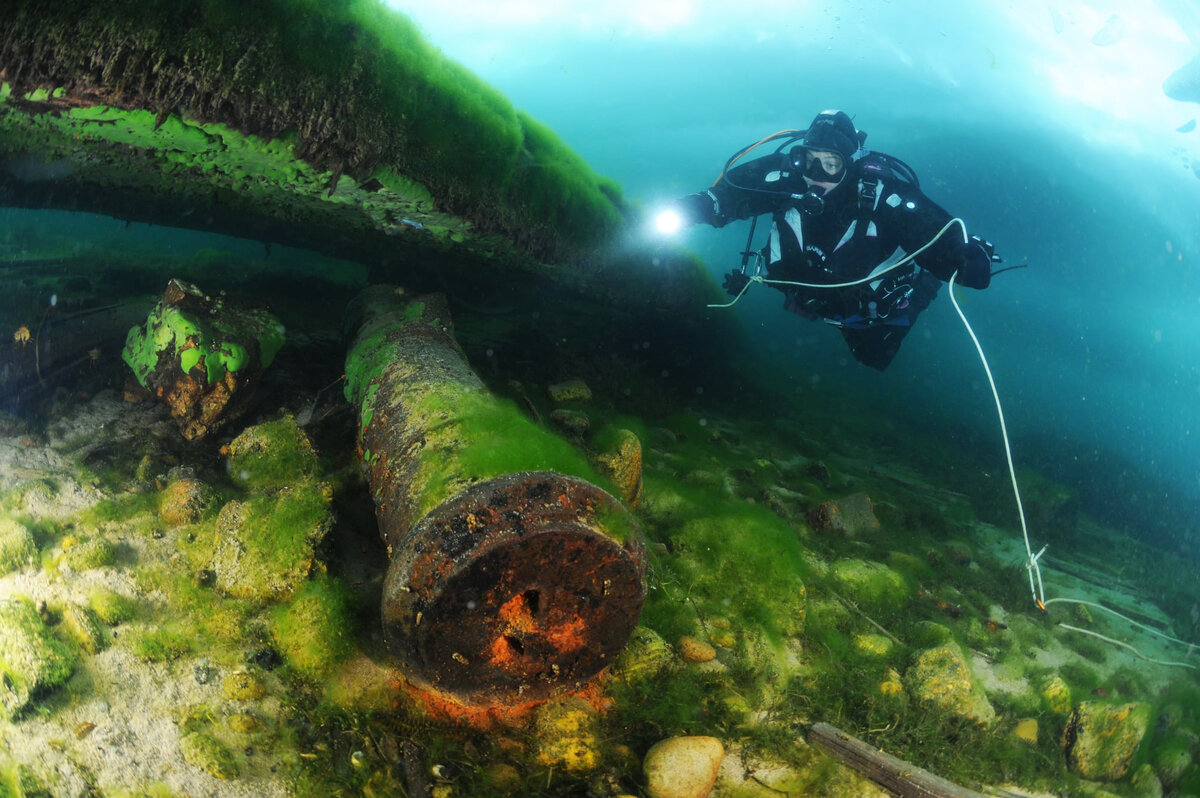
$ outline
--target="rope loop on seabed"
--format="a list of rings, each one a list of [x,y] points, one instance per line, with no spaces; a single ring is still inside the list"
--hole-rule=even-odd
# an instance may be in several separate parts
[[[1003,408],[991,369],[981,344],[954,295],[958,271],[949,280],[950,298],[955,310],[974,345],[987,377],[994,401],[999,421],[1009,475],[1018,512],[1027,559],[1025,567],[1028,574],[1031,596],[1036,606],[1045,613],[1053,603],[1071,603],[1090,606],[1102,610],[1170,642],[1187,647],[1189,655],[1199,649],[1198,645],[1169,636],[1109,608],[1089,601],[1060,597],[1047,600],[1039,561],[1048,548],[1044,546],[1035,554],[1032,549],[1027,522],[1015,469]],[[970,241],[965,222],[956,216],[946,223],[929,242],[885,269],[854,281],[831,284],[822,284],[768,279],[759,274],[747,275],[747,281],[730,302],[722,304],[708,304],[708,308],[729,308],[736,304],[752,284],[777,285],[824,289],[846,288],[877,280],[889,272],[907,265],[939,240],[956,224],[961,230],[964,243]],[[1092,636],[1114,645],[1126,648],[1144,660],[1166,666],[1200,669],[1197,665],[1185,662],[1161,660],[1149,657],[1131,645],[1100,634],[1059,622],[1061,628]]]

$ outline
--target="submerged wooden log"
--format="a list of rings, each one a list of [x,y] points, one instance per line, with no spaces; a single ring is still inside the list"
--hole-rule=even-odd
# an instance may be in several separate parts
[[[453,335],[445,300],[439,294],[409,300],[395,287],[378,286],[365,290],[350,305],[347,325],[356,333],[346,359],[347,397],[359,409],[359,450],[390,561],[382,595],[384,636],[396,661],[414,683],[478,705],[537,699],[584,683],[613,661],[636,625],[644,599],[645,550],[635,521],[616,499],[591,483],[589,464],[564,441],[532,423],[522,411],[492,396],[470,368]]]
[[[817,747],[836,760],[903,798],[985,798],[982,794],[959,786],[918,767],[891,756],[825,723],[815,723],[808,729],[807,738],[808,743]]]

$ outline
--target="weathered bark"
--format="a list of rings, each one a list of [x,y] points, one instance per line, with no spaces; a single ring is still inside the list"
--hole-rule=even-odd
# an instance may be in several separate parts
[[[581,685],[612,662],[632,633],[644,601],[645,552],[634,520],[616,499],[584,479],[547,469],[571,463],[569,446],[489,394],[469,366],[453,336],[444,299],[436,294],[408,302],[395,288],[368,288],[352,303],[348,322],[357,335],[347,355],[347,396],[360,410],[359,444],[380,527],[391,560],[383,591],[383,626],[390,650],[413,682],[476,703],[503,703],[536,698]],[[557,450],[542,463],[540,452]]]
[[[822,750],[836,760],[903,798],[983,798],[982,794],[956,785],[929,772],[887,754],[827,724],[817,723],[812,725],[807,734],[807,741]]]

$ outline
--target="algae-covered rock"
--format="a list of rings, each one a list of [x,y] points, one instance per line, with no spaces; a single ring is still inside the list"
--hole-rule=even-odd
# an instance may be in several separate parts
[[[1060,676],[1054,676],[1045,683],[1041,690],[1041,696],[1044,707],[1049,711],[1059,715],[1067,715],[1071,713],[1073,705],[1070,688]]]
[[[32,565],[36,562],[38,550],[30,530],[22,524],[10,518],[0,518],[0,575]]]
[[[60,562],[68,566],[74,571],[82,571],[111,566],[116,560],[116,548],[113,543],[102,538],[92,538],[80,541],[70,538],[62,543],[63,552]]]
[[[580,699],[568,698],[549,702],[538,709],[535,721],[535,743],[537,760],[540,764],[576,773],[586,773],[594,770],[600,765],[600,754],[598,742],[598,719],[596,710]]]
[[[0,718],[13,719],[26,709],[37,694],[52,689],[66,681],[74,666],[74,658],[68,649],[50,634],[32,602],[25,599],[9,598],[0,600]]]
[[[230,674],[223,680],[222,687],[224,694],[229,698],[236,701],[255,701],[261,699],[265,694],[265,687],[260,679],[253,673],[247,670],[239,670]]]
[[[236,778],[239,772],[236,760],[228,748],[210,735],[204,732],[193,732],[183,736],[179,741],[183,758],[187,763],[217,778],[225,780]]]
[[[1136,769],[1130,779],[1130,784],[1134,798],[1163,798],[1163,786],[1156,773],[1149,763],[1144,763]]]
[[[1018,721],[1013,730],[1014,736],[1018,739],[1033,746],[1037,746],[1039,734],[1039,725],[1036,718],[1026,718]]]
[[[316,548],[332,526],[332,488],[326,482],[285,488],[273,494],[256,495],[247,501],[230,501],[221,510],[216,521],[216,538],[210,565],[218,589],[231,596],[258,601],[268,601],[286,598],[307,578],[311,570]]]
[[[643,490],[642,475],[643,460],[641,443],[635,433],[623,429],[616,432],[616,439],[610,451],[597,456],[597,464],[615,483],[622,499],[629,507],[636,507],[640,502]]]
[[[854,559],[844,559],[834,563],[830,570],[830,575],[834,582],[836,589],[846,597],[867,608],[875,610],[894,610],[908,597],[910,590],[908,583],[901,574],[879,563]]]
[[[852,640],[854,650],[863,657],[876,660],[886,660],[891,656],[895,648],[895,643],[889,638],[883,635],[866,633],[855,635]]]
[[[1169,788],[1174,787],[1181,779],[1193,762],[1190,741],[1183,737],[1176,737],[1157,747],[1152,756],[1153,767],[1162,785]]]
[[[822,503],[808,512],[807,519],[814,531],[851,538],[878,531],[880,524],[874,512],[869,496],[864,493],[857,493],[840,499],[827,501]]]
[[[914,698],[929,709],[986,726],[995,721],[996,714],[981,686],[973,675],[961,650],[956,645],[951,644],[923,651],[904,676]]]
[[[236,481],[253,490],[263,490],[283,487],[316,476],[319,466],[318,458],[310,440],[291,414],[284,413],[280,418],[247,428],[226,446],[228,472]]]
[[[893,668],[888,668],[884,678],[878,685],[878,690],[881,695],[887,697],[896,697],[904,694],[904,689],[899,672]]]
[[[171,280],[158,304],[152,310],[144,325],[130,329],[122,355],[140,385],[166,404],[185,439],[200,440],[241,414],[247,408],[261,375],[284,343],[284,327],[270,312],[256,308],[236,308],[221,296],[208,295],[193,285],[177,280]]]
[[[933,648],[949,642],[953,636],[952,631],[944,625],[931,621],[920,621],[913,625],[912,633],[905,639],[913,645],[925,648]]]
[[[591,423],[588,415],[581,411],[567,408],[557,408],[551,412],[549,417],[552,423],[567,434],[576,438],[580,438],[588,432]]]
[[[589,402],[592,398],[592,393],[588,385],[581,379],[572,379],[567,381],[550,385],[547,389],[551,399],[556,403],[579,402]]]
[[[137,611],[137,601],[105,587],[99,587],[92,590],[88,595],[88,605],[100,621],[110,626],[115,626],[133,619]]]
[[[278,607],[273,614],[270,625],[270,635],[289,666],[301,675],[316,681],[323,680],[351,653],[353,646],[353,618],[347,606],[348,596],[338,583],[326,578],[318,578],[303,585],[287,606]]]
[[[202,482],[194,478],[181,478],[170,482],[160,495],[159,508],[159,515],[163,522],[171,526],[178,526],[194,523],[200,519],[212,499],[212,491]]]
[[[1148,728],[1152,715],[1152,707],[1143,703],[1129,703],[1117,705],[1083,702],[1073,712],[1063,733],[1063,746],[1069,766],[1082,777],[1089,780],[1114,781],[1124,776]]]
[[[724,746],[718,738],[704,736],[685,736],[665,739],[653,745],[644,758],[643,767],[647,784],[647,794],[652,798],[705,798],[713,788],[725,753]]]
[[[87,654],[95,654],[103,650],[108,645],[108,636],[97,614],[89,608],[70,603],[63,608],[62,615],[61,628],[68,638]]]
[[[627,683],[636,683],[656,676],[673,664],[674,654],[671,648],[659,634],[649,627],[639,626],[634,629],[629,641],[612,668],[612,675],[617,679]]]
[[[677,645],[680,655],[685,661],[696,663],[708,662],[716,658],[716,652],[713,646],[706,642],[684,634],[678,641]]]
[[[712,794],[721,798],[778,798],[817,795],[827,798],[890,798],[891,794],[851,769],[834,763],[823,755],[815,762],[789,763],[753,754],[743,749],[735,749],[727,752],[721,763],[716,784]]]

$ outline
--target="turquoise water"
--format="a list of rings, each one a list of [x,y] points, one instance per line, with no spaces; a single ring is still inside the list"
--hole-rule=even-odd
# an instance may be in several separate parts
[[[966,784],[1018,782],[1068,794],[1082,778],[1061,743],[1079,706],[1139,702],[1146,742],[1133,766],[1169,778],[1165,755],[1191,751],[1174,776],[1185,792],[1200,786],[1194,647],[1177,647],[1069,604],[1044,613],[1030,601],[1020,523],[992,393],[984,367],[944,288],[885,373],[855,363],[835,328],[785,313],[779,293],[756,286],[731,310],[688,306],[668,321],[639,311],[677,297],[656,273],[682,245],[715,280],[737,265],[749,224],[689,229],[669,241],[635,224],[617,244],[647,276],[635,293],[597,279],[582,297],[557,273],[506,271],[446,234],[435,245],[404,247],[425,225],[395,218],[378,257],[337,258],[346,238],[324,240],[321,253],[285,246],[264,229],[259,241],[80,212],[49,188],[47,209],[0,206],[0,352],[0,543],[0,606],[19,605],[33,632],[1,617],[0,633],[65,642],[74,662],[0,722],[0,796],[25,766],[52,795],[188,794],[225,795],[399,794],[431,780],[447,795],[647,795],[643,758],[655,743],[682,735],[714,735],[736,756],[778,761],[824,790],[828,764],[796,742],[809,722],[822,719]],[[1004,409],[1034,552],[1048,542],[1046,597],[1101,601],[1188,640],[1200,630],[1200,270],[1198,101],[1168,97],[1162,83],[1195,56],[1200,25],[1190,3],[779,3],[401,4],[436,46],[551,128],[644,212],[709,185],[731,153],[779,129],[803,127],[825,107],[849,111],[871,147],[911,163],[928,195],[996,246],[1010,272],[958,298],[986,353]],[[445,292],[468,364],[514,414],[550,430],[594,464],[613,462],[612,440],[640,439],[648,597],[635,640],[584,696],[605,709],[587,717],[597,736],[574,739],[546,713],[472,724],[405,684],[380,635],[380,587],[387,561],[355,437],[360,415],[342,399],[346,302],[373,281]],[[202,442],[184,441],[165,410],[134,387],[119,352],[173,275],[277,316],[288,336],[247,411]],[[283,567],[292,582],[264,601],[229,590],[224,541],[277,490],[249,484],[230,456],[235,437],[291,414],[316,452],[283,482],[317,498],[311,545]],[[976,673],[967,686],[995,703],[995,725],[976,726],[970,713],[926,704],[920,660],[954,640]],[[69,176],[69,163],[1,162],[10,187]],[[554,400],[553,383],[584,377],[592,400]],[[576,771],[551,749],[563,738],[594,766]],[[81,638],[72,619],[87,611],[106,622]],[[1111,635],[1171,664],[1150,665],[1103,635]],[[112,621],[102,610],[117,595],[137,607]],[[1109,787],[1119,795],[1142,795],[1124,771]],[[1059,707],[1047,687],[1057,676],[1074,693]],[[1013,733],[1034,719],[1034,748]],[[251,673],[257,699],[233,690]],[[686,641],[711,659],[685,657]]]
[[[1194,504],[1200,496],[1200,191],[1198,133],[1177,131],[1200,113],[1198,104],[1166,97],[1162,83],[1195,56],[1200,32],[1194,3],[989,3],[953,9],[931,2],[775,4],[650,3],[636,13],[620,6],[603,11],[572,6],[518,17],[499,9],[451,20],[435,9],[398,2],[437,44],[554,128],[600,172],[618,178],[630,196],[650,206],[707,187],[731,153],[781,128],[804,128],[819,109],[843,108],[869,136],[866,146],[899,156],[915,168],[928,195],[996,245],[1005,265],[1028,264],[1028,268],[1003,274],[984,295],[966,291],[964,309],[991,360],[1018,458],[1073,486],[1105,515],[1162,540],[1181,556],[1196,556]],[[737,310],[778,370],[779,380],[806,391],[887,397],[874,405],[894,423],[936,431],[949,423],[968,445],[1000,454],[998,426],[983,368],[944,293],[924,315],[886,375],[872,374],[849,359],[836,330],[781,312],[779,294],[761,289]],[[684,235],[716,276],[736,267],[748,227],[734,224],[724,230],[694,229]]]

